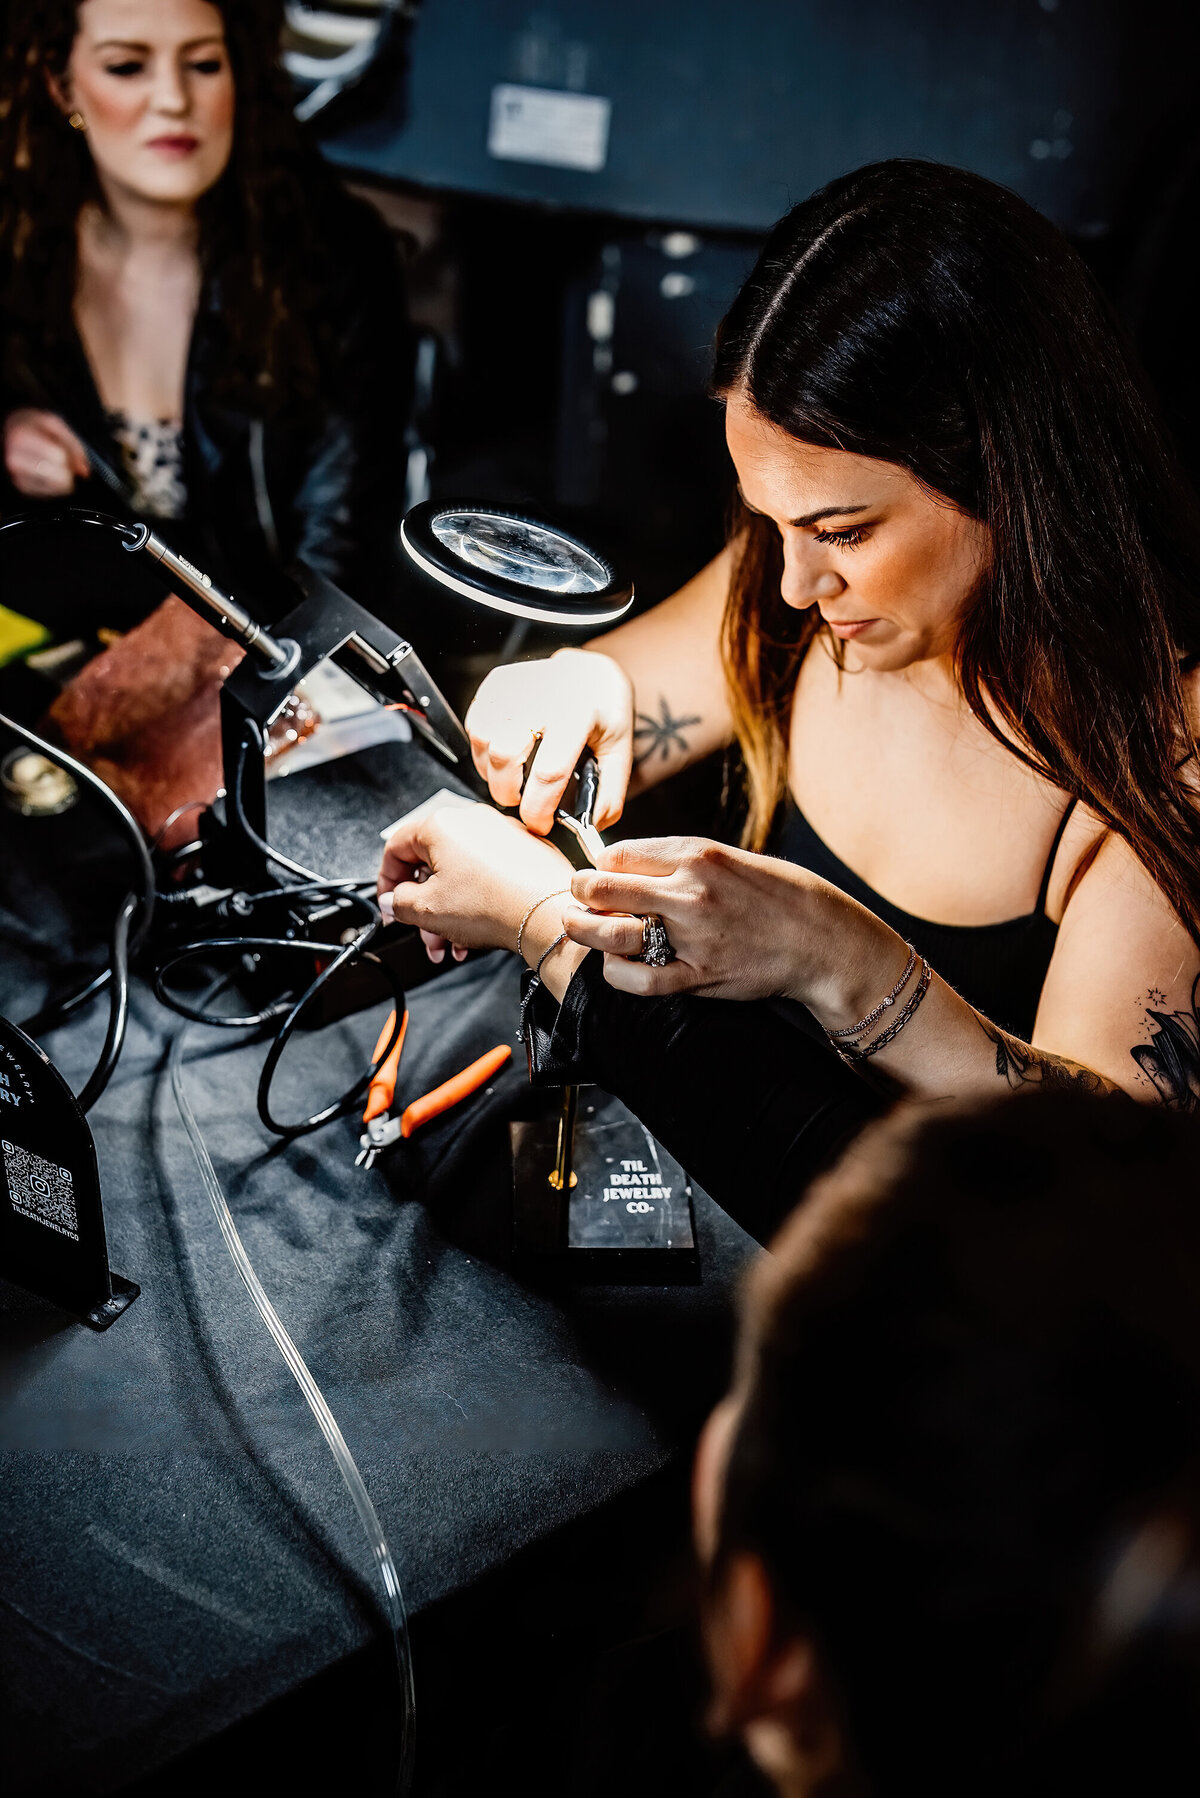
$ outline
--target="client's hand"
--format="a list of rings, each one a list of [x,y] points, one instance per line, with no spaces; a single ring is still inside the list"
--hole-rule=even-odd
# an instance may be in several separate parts
[[[669,838],[626,841],[605,850],[599,869],[575,872],[572,882],[573,905],[564,910],[563,924],[573,942],[605,953],[605,977],[616,989],[645,995],[690,992],[706,996],[746,1000],[782,995],[808,1000],[819,991],[840,938],[835,890],[808,872],[782,861],[701,839]],[[676,958],[665,967],[652,968],[627,958],[642,951],[642,918],[651,912],[661,916]]]
[[[402,825],[387,842],[377,884],[382,911],[419,928],[433,959],[440,960],[446,940],[465,951],[469,947],[504,947],[514,950],[520,921],[533,901],[561,889],[565,898],[572,875],[571,865],[557,849],[485,804],[464,807],[442,807]],[[538,909],[547,913],[554,922],[553,906]]]
[[[91,465],[83,445],[63,419],[53,412],[31,408],[21,408],[9,414],[4,421],[4,458],[8,473],[17,490],[28,497],[64,497],[73,491],[76,479],[87,478]]]

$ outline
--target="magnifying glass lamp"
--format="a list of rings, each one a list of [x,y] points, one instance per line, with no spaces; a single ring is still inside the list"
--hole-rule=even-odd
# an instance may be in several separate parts
[[[626,614],[634,598],[633,584],[601,553],[559,525],[552,525],[517,510],[469,501],[427,501],[407,513],[401,526],[400,542],[408,564],[437,589],[509,617],[567,629],[604,626]]]

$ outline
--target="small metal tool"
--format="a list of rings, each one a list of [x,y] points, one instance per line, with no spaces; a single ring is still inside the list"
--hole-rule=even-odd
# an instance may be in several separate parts
[[[592,820],[599,786],[598,764],[592,749],[586,748],[580,757],[570,777],[562,802],[556,812],[556,820],[574,836],[593,866],[598,865],[598,857],[605,845]]]
[[[384,1115],[373,1119],[368,1123],[365,1131],[360,1137],[360,1149],[355,1158],[355,1166],[371,1169],[378,1156],[401,1137],[401,1122],[399,1118]]]

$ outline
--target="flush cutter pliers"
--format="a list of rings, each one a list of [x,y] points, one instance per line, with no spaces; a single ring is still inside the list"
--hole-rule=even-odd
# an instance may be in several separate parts
[[[381,1153],[399,1139],[408,1139],[415,1130],[483,1087],[511,1058],[511,1048],[506,1044],[497,1046],[432,1091],[411,1102],[397,1118],[392,1112],[399,1061],[409,1018],[406,1011],[396,1045],[372,1081],[363,1118],[364,1128],[354,1165],[370,1168]],[[380,1054],[393,1030],[395,1016],[392,1012],[381,1032],[372,1060]]]

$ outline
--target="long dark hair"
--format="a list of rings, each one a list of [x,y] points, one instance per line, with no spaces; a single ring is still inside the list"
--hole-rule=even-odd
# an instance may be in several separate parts
[[[235,88],[234,140],[229,167],[197,206],[202,272],[218,282],[226,343],[213,383],[218,397],[265,416],[289,400],[315,398],[321,383],[323,325],[319,315],[321,246],[314,229],[315,204],[334,184],[294,119],[288,80],[279,64],[282,0],[213,0],[222,16]],[[101,195],[85,136],[70,129],[48,92],[47,77],[63,75],[77,30],[78,0],[11,0],[0,72],[0,302],[9,339],[4,349],[11,367],[36,369],[52,361],[72,340],[77,267],[76,227],[81,208]]]
[[[983,725],[1045,778],[1083,801],[1133,848],[1194,936],[1200,938],[1200,817],[1182,765],[1193,748],[1179,659],[1200,650],[1200,525],[1117,327],[1087,269],[1057,229],[1016,196],[975,174],[931,163],[895,159],[840,178],[792,210],[776,227],[720,329],[714,373],[717,393],[744,392],[761,414],[799,440],[893,462],[990,528],[992,560],[959,634],[956,669],[966,700]],[[781,548],[772,525],[743,511],[735,521],[735,571],[724,626],[724,658],[749,791],[748,845],[762,847],[785,785],[787,720],[800,663],[822,624],[817,612],[793,613],[780,600]]]
[[[1128,1099],[1061,1092],[909,1109],[873,1127],[812,1191],[754,1270],[743,1300],[736,1391],[741,1405],[725,1473],[714,1584],[736,1551],[757,1553],[770,1576],[783,1641],[795,1631],[814,1638],[842,1708],[865,1787],[877,1797],[1136,1792],[1157,1798],[1195,1788],[1200,1775],[1200,1216],[1195,1200],[1200,1122]]]

